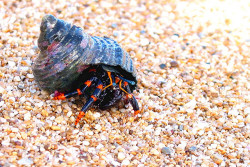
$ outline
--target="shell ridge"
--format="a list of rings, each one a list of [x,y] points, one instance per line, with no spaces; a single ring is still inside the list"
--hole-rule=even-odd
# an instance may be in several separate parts
[[[79,46],[76,45],[71,45],[74,46],[69,49],[66,47],[61,47],[63,50],[53,54],[49,53],[47,54],[48,56],[47,58],[54,61],[54,62],[58,62],[61,63],[61,61],[66,61],[64,60],[68,58],[69,57],[64,55],[68,55],[71,52],[77,47]],[[58,63],[53,64],[52,62],[50,65],[43,64],[47,62],[42,62],[40,63],[44,63],[40,65],[42,69],[43,68],[46,69],[47,73],[51,73],[49,74],[53,75],[54,73],[49,70],[54,68],[51,68],[51,67]],[[72,34],[70,34],[70,32],[65,36],[72,36]],[[72,30],[70,31],[74,32],[75,30],[72,26]],[[68,50],[69,51],[66,51],[64,50]],[[48,76],[46,73],[47,78]],[[67,39],[64,40],[67,41]],[[61,46],[63,46],[62,44]]]
[[[84,64],[84,63],[88,57],[88,55],[90,55],[93,45],[93,41],[91,36],[86,34],[87,36],[87,40],[88,42],[84,50],[84,52],[83,52],[81,57],[80,58],[82,64]],[[85,63],[85,64],[89,65],[91,63]]]
[[[113,60],[110,58],[113,56],[111,55],[110,54],[110,50],[108,49],[113,48],[109,46],[109,42],[110,43],[106,38],[99,38],[101,45],[103,49],[102,53],[101,54],[99,62],[102,62],[107,64],[108,63]]]
[[[79,27],[75,27],[77,31],[75,31],[76,33],[72,35],[72,37],[75,36],[75,38],[74,38],[76,43],[75,44],[76,48],[75,46],[74,48],[68,56],[65,55],[64,57],[67,57],[66,62],[66,63],[69,62],[66,67],[64,73],[63,71],[62,79],[65,78],[71,78],[72,76],[72,74],[74,74],[74,78],[76,78],[80,75],[79,66],[77,68],[77,64],[81,64],[81,58],[86,51],[87,53],[86,47],[84,48],[80,45],[83,40],[85,40],[84,35],[85,33]],[[86,35],[85,35],[86,37],[88,36]],[[71,80],[73,80],[72,78]]]
[[[100,60],[104,60],[105,62],[105,44],[103,40],[101,40],[103,39],[99,37],[95,37],[96,41],[95,39],[96,44],[95,42],[95,46],[97,49],[95,51],[95,59],[94,57],[91,63],[98,63],[102,61]],[[107,59],[106,61],[108,61]]]

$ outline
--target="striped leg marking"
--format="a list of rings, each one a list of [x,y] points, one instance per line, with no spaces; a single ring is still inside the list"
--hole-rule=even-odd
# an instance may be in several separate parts
[[[91,78],[84,83],[84,87],[82,89],[78,89],[75,91],[67,93],[66,94],[62,93],[56,91],[54,94],[54,98],[52,99],[57,100],[65,100],[67,98],[74,97],[72,96],[78,95],[82,95],[88,87],[89,87],[93,84],[95,84],[95,81],[98,79],[95,77],[93,77]]]
[[[97,100],[101,93],[103,89],[103,84],[99,79],[99,81],[96,88],[93,93],[89,99],[85,104],[81,110],[75,122],[75,125],[79,124],[78,123],[85,114],[91,105],[91,104]]]

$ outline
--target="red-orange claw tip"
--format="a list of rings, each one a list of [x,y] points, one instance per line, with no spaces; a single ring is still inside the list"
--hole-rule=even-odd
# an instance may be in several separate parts
[[[134,116],[137,116],[140,112],[140,110],[136,110],[138,111],[134,111]]]
[[[57,91],[55,91],[54,95],[53,100],[65,100],[66,98],[64,94],[65,93],[61,93]]]
[[[65,100],[66,98],[64,94],[63,93],[61,94],[58,96],[57,95],[57,99],[61,100]]]

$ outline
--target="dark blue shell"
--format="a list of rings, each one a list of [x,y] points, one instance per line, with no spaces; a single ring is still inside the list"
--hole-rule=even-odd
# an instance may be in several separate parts
[[[86,33],[79,27],[70,24],[51,15],[47,15],[42,19],[41,28],[40,26],[41,33],[38,42],[38,46],[41,52],[35,61],[32,66],[33,74],[41,89],[51,92],[58,90],[63,90],[71,85],[83,72],[87,68],[92,65],[101,65],[110,71],[117,72],[127,79],[135,82],[135,85],[131,86],[133,90],[136,86],[137,81],[136,78],[136,71],[133,65],[132,59],[126,51],[124,51],[118,43],[110,38],[104,37],[91,36]]]

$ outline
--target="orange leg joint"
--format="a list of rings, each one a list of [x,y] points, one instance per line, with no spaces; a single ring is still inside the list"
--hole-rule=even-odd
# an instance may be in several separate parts
[[[91,97],[93,99],[94,103],[97,99],[93,94]]]
[[[82,93],[80,89],[77,89],[78,95],[82,95]]]
[[[86,87],[90,87],[90,86],[92,82],[93,81],[87,80],[84,84],[88,86]]]

